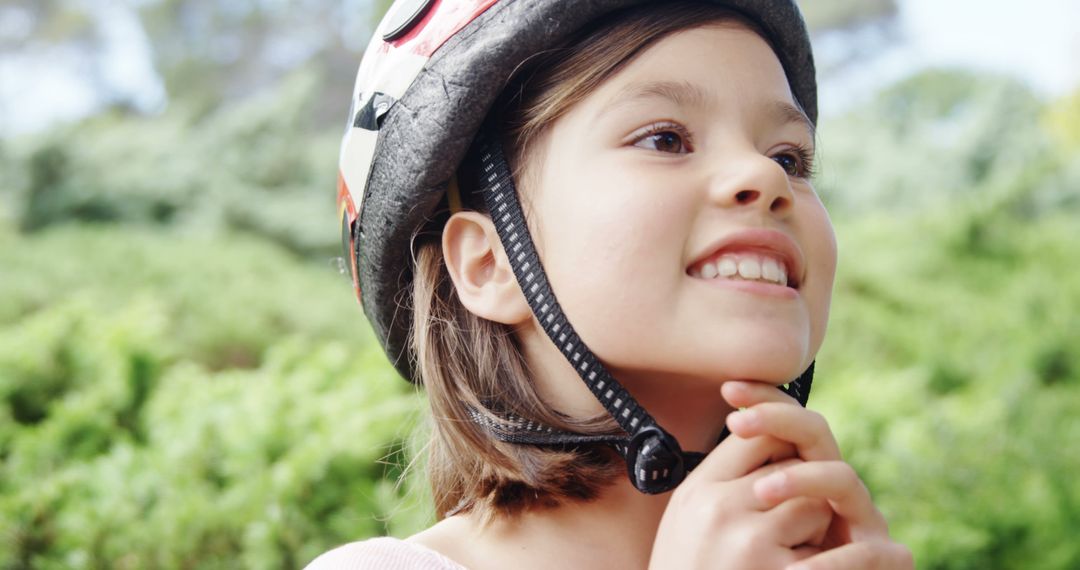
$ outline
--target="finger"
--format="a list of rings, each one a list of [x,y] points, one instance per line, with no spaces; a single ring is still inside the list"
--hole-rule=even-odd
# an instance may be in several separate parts
[[[768,402],[756,404],[752,407],[729,414],[726,420],[728,427],[733,434],[746,438],[768,435],[794,444],[801,458],[807,461],[830,460],[839,460],[841,456],[838,445],[825,418],[818,412],[782,403]]]
[[[794,548],[799,545],[820,547],[824,542],[834,515],[833,511],[827,500],[817,498],[797,497],[783,502],[765,513],[765,518],[770,520],[769,526],[775,543]]]
[[[787,566],[785,570],[836,570],[852,568],[890,570],[909,570],[914,568],[914,561],[911,551],[904,545],[889,541],[870,541],[866,542],[856,542],[819,553]]]
[[[835,512],[848,523],[853,540],[888,539],[888,528],[885,519],[873,504],[868,490],[852,467],[843,461],[813,461],[789,465],[755,481],[753,485],[753,492],[765,503],[777,504],[792,497],[800,496],[827,499]]]
[[[791,549],[794,561],[803,560],[822,552],[822,548],[817,546],[801,545]]]
[[[721,394],[734,408],[742,408],[765,402],[787,403],[799,405],[795,399],[772,384],[758,381],[732,380],[721,385]]]
[[[702,462],[690,475],[699,478],[705,478],[715,481],[730,481],[747,475],[765,465],[797,457],[798,453],[794,445],[770,436],[761,436],[750,438],[728,437],[709,453]]]
[[[686,485],[699,470],[693,471],[675,492],[685,495],[688,493],[687,489],[696,489],[704,494],[698,495],[700,500],[712,500],[711,497],[724,495],[723,507],[724,511],[734,513],[753,511],[764,513],[778,507],[759,498],[752,490],[753,483],[757,480],[779,470],[801,461],[797,459],[788,459],[761,467],[738,480],[704,480],[692,485]],[[730,491],[732,484],[738,485],[736,492]],[[727,486],[728,490],[720,491],[720,486]],[[831,505],[828,512],[832,514]],[[773,535],[779,537],[781,532]]]

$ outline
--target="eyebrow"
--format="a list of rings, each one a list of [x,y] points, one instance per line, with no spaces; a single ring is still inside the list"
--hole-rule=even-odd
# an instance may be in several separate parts
[[[768,104],[768,112],[776,118],[776,122],[783,124],[801,124],[808,132],[812,141],[816,141],[816,128],[805,113],[800,107],[785,101],[775,100]]]
[[[706,90],[695,84],[685,81],[649,81],[630,84],[618,92],[598,114],[600,116],[620,107],[646,99],[659,98],[668,99],[678,106],[705,109],[711,107],[715,98]],[[816,128],[802,109],[798,106],[783,100],[772,100],[765,104],[765,112],[772,121],[781,125],[798,124],[804,127],[812,140],[816,140]]]

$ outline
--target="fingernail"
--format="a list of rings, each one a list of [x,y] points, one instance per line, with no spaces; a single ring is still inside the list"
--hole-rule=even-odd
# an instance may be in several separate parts
[[[799,562],[786,566],[784,570],[810,570],[809,566],[800,562]]]
[[[776,472],[765,477],[755,482],[754,487],[755,492],[762,498],[774,498],[782,495],[787,479],[786,474],[782,472]]]

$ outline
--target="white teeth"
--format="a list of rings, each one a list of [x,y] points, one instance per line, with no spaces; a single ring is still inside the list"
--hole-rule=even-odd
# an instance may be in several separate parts
[[[738,272],[735,260],[729,257],[722,257],[717,265],[718,272],[721,277],[729,277],[733,276]]]
[[[749,279],[757,279],[761,277],[761,266],[759,260],[751,258],[743,258],[738,264],[739,275],[744,278]]]
[[[780,268],[776,261],[772,259],[765,259],[761,266],[762,277],[766,280],[774,282],[780,282]]]
[[[721,278],[730,279],[759,280],[784,286],[788,284],[787,266],[776,258],[750,253],[730,253],[723,255],[718,259],[703,264],[691,272],[692,276],[707,279]]]

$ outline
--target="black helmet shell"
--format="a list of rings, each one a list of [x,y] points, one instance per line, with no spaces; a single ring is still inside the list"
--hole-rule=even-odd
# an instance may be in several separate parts
[[[407,307],[407,291],[412,279],[411,237],[435,209],[488,112],[512,72],[529,57],[563,41],[590,21],[616,10],[646,3],[640,0],[445,0],[435,4],[400,0],[389,11],[365,53],[355,87],[350,117],[340,156],[339,201],[348,264],[366,315],[388,356],[405,379],[416,379],[406,351],[411,315]],[[793,93],[811,121],[817,122],[815,70],[808,33],[794,0],[729,0],[714,2],[737,10],[759,24],[773,43]]]

